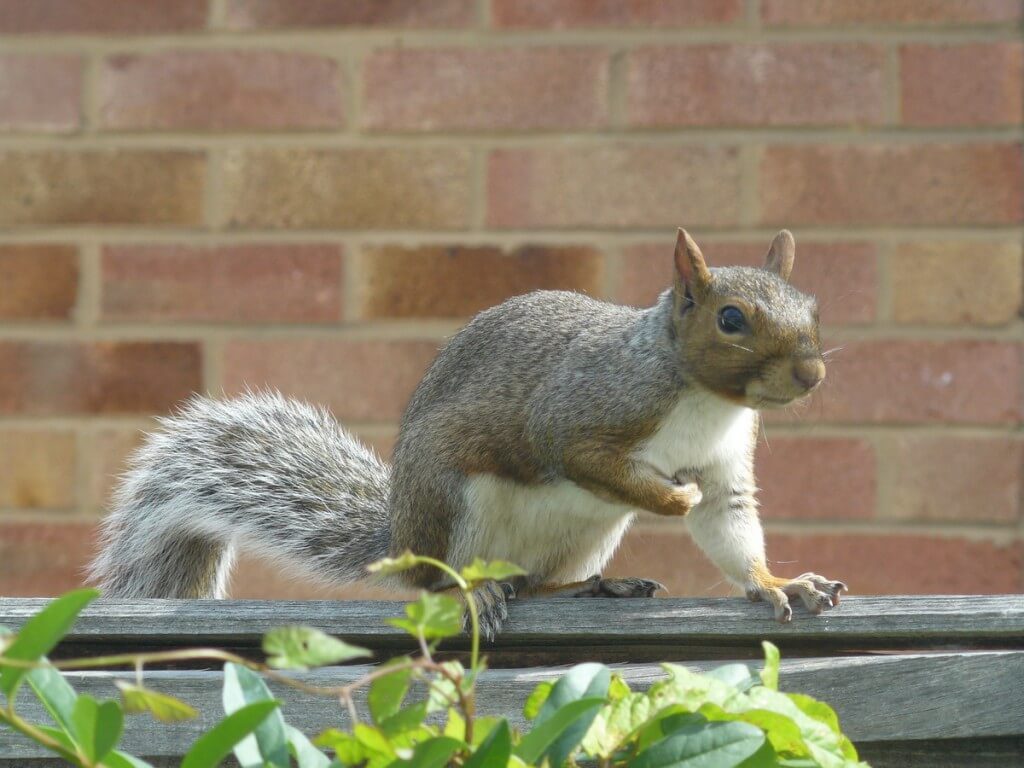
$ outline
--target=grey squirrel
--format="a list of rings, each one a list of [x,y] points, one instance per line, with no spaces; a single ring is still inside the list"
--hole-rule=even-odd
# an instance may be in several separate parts
[[[250,551],[288,569],[337,585],[366,577],[367,564],[408,549],[461,567],[476,557],[508,560],[525,568],[530,575],[476,590],[484,634],[492,636],[507,617],[506,601],[514,596],[642,597],[662,587],[650,579],[602,578],[599,574],[638,512],[684,518],[698,547],[752,600],[767,600],[779,622],[791,620],[790,597],[799,597],[813,614],[837,604],[847,585],[808,572],[793,579],[774,577],[767,567],[752,470],[759,409],[783,407],[813,391],[825,377],[815,300],[788,284],[796,247],[788,230],[773,238],[764,268],[708,268],[696,242],[680,228],[674,253],[675,281],[653,307],[641,310],[609,304],[570,292],[541,291],[513,298],[478,315],[443,348],[414,393],[403,417],[390,468],[323,411],[273,394],[249,394],[227,402],[195,397],[139,450],[118,490],[102,533],[103,547],[90,572],[108,597],[224,597],[235,549]],[[402,573],[395,584],[436,590],[451,587],[431,568]]]

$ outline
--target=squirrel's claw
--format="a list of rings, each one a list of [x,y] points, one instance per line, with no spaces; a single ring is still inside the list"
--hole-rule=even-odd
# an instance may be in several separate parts
[[[501,629],[508,617],[507,600],[515,598],[515,591],[511,584],[504,583],[486,582],[472,591],[472,598],[476,603],[481,636],[488,641],[493,641],[494,637]],[[467,612],[463,619],[464,629],[469,630],[469,618]]]
[[[792,609],[790,605],[790,598],[799,597],[809,612],[816,615],[828,609],[839,605],[841,593],[849,590],[845,582],[830,580],[813,573],[805,573],[791,580],[779,580],[776,586],[767,585],[759,587],[752,587],[747,590],[747,597],[752,601],[766,600],[773,606],[775,619],[781,623],[788,623],[792,618]]]

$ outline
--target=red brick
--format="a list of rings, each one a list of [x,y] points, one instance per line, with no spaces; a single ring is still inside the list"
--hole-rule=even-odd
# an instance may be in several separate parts
[[[902,114],[903,123],[913,125],[936,126],[1012,125],[1021,123],[1024,113],[1021,94],[1024,89],[1024,47],[1018,42],[998,42],[955,45],[905,45],[900,49]]]
[[[916,225],[1012,224],[1021,221],[1023,169],[1020,144],[910,144],[898,145],[774,146],[765,149],[761,165],[761,222],[786,225]]]
[[[738,149],[731,147],[604,144],[595,146],[506,149],[494,150],[488,164],[488,224],[501,228],[615,228],[677,226],[684,222],[689,226],[729,226],[738,223],[741,175]]]
[[[592,128],[606,125],[608,118],[609,55],[605,49],[533,47],[529,48],[448,49],[440,50],[399,48],[375,51],[364,61],[364,124],[372,129],[398,131],[479,130],[520,130]]]
[[[192,51],[122,54],[104,60],[99,79],[100,123],[104,128],[135,130],[189,129],[196,130],[221,130],[314,129],[344,125],[342,77],[338,64],[329,58],[305,53],[273,51]]]
[[[769,534],[767,543],[769,562],[778,575],[789,576],[811,571],[845,581],[854,595],[889,594],[994,594],[1019,592],[1024,552],[1020,543],[968,538],[896,533],[884,534],[843,532],[817,535]]]
[[[59,55],[11,54],[0,55],[0,130],[48,132],[68,132],[79,128],[82,88],[82,60],[79,56]]]
[[[201,387],[201,366],[198,346],[191,343],[167,342],[64,342],[0,341],[0,415],[34,415],[148,413],[165,411]]]
[[[868,323],[875,319],[878,289],[877,250],[873,244],[862,242],[807,242],[800,240],[797,246],[797,257],[791,283],[818,298],[823,324],[828,325]],[[671,285],[673,270],[671,259],[671,240],[661,243],[632,246],[625,249],[616,297],[619,301],[636,306],[650,306],[661,292]],[[705,244],[703,250],[711,266],[763,266],[767,249],[766,243],[713,242]]]
[[[1022,11],[1020,0],[762,0],[762,17],[766,23],[808,25],[841,24],[958,24],[1015,22],[1021,19]]]
[[[70,318],[76,303],[79,278],[76,248],[71,246],[19,244],[15,245],[0,245],[0,307],[0,320],[57,320]]]
[[[554,28],[609,27],[613,28],[647,26],[662,28],[675,26],[680,27],[733,23],[742,19],[743,3],[739,0],[660,0],[656,3],[645,0],[492,0],[491,11],[495,26],[519,28]]]
[[[229,224],[236,228],[392,229],[405,228],[457,229],[469,226],[471,202],[471,154],[462,148],[426,147],[412,149],[382,148],[229,150],[225,161],[223,185],[224,205]]]
[[[104,249],[102,259],[102,318],[107,321],[179,322],[336,322],[340,320],[341,292],[341,248],[337,245],[246,245],[205,247],[174,245],[135,245],[111,246]]]
[[[991,242],[942,240],[899,244],[890,258],[890,272],[894,319],[899,323],[938,325],[965,325],[996,326],[1009,324],[1017,319],[1021,304],[1021,244],[1014,241],[999,241]]]
[[[319,28],[337,26],[420,28],[459,28],[471,26],[476,20],[476,0],[431,0],[427,3],[420,0],[346,0],[342,3],[335,0],[226,0],[226,22],[228,27],[240,29],[267,28]]]
[[[89,474],[85,491],[87,507],[95,511],[106,511],[119,478],[127,469],[129,456],[143,441],[145,434],[139,429],[109,428],[101,428],[92,432],[88,439],[89,461]]]
[[[0,198],[0,226],[22,226],[136,224],[198,226],[203,222],[202,205],[205,171],[205,158],[198,152],[162,150],[86,150],[78,151],[48,150],[0,151],[0,188],[5,192]]]
[[[821,391],[815,394],[803,417],[834,422],[854,423],[858,422],[891,423],[941,422],[1015,425],[1020,421],[1021,348],[1015,343],[976,340],[924,341],[896,340],[846,341],[828,362],[828,376]]]
[[[65,523],[0,522],[0,595],[7,597],[51,597],[82,586],[85,579],[85,568],[91,558],[96,534],[92,525],[69,521]]]
[[[117,34],[175,32],[201,29],[206,23],[208,0],[0,0],[0,33],[34,33],[38,34],[59,33],[106,33]]]
[[[224,355],[224,384],[226,391],[236,393],[249,388],[274,388],[313,403],[330,407],[338,418],[346,421],[389,422],[397,420],[416,386],[438,351],[439,342],[407,340],[398,341],[331,339],[289,339],[285,340],[232,341],[227,344]]]
[[[764,518],[769,521],[786,519],[837,520],[869,519],[875,516],[876,502],[876,470],[874,449],[869,441],[852,438],[792,437],[774,437],[769,429],[768,438],[760,437],[755,466]]]
[[[359,313],[361,317],[466,317],[499,303],[508,297],[540,289],[580,291],[592,295],[601,293],[602,263],[601,252],[585,247],[524,246],[508,253],[497,247],[431,247],[372,246],[365,248],[358,263],[358,271],[362,278],[359,288]]]
[[[884,49],[877,45],[834,43],[795,43],[767,45],[721,44],[678,47],[646,47],[627,54],[627,121],[632,125],[648,127],[673,126],[780,126],[862,124],[882,123],[885,116]]]
[[[1021,473],[1024,466],[1024,445],[1018,440],[999,437],[964,437],[949,435],[904,435],[894,440],[893,451],[892,486],[888,516],[901,519],[1009,523],[1016,522],[1020,516],[1022,484]]]
[[[69,509],[75,506],[76,458],[76,439],[73,432],[63,430],[21,429],[0,429],[0,506],[18,509]]]
[[[839,532],[810,535],[768,533],[767,546],[769,565],[778,576],[793,576],[809,570],[847,582],[853,595],[890,594],[1018,593],[1024,553],[1019,542],[1003,543],[988,540],[895,533],[887,534]],[[681,524],[642,524],[629,533],[606,572],[610,575],[649,577],[664,583],[670,596],[719,596],[739,593],[695,546]],[[797,609],[797,621],[806,615],[801,607]]]

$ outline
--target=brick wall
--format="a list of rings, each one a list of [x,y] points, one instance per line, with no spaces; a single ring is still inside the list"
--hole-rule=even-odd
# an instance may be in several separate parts
[[[785,573],[816,569],[843,577],[860,593],[1020,591],[1024,558],[1021,409],[1022,63],[1021,0],[337,0],[0,0],[0,594],[46,594],[75,585],[122,458],[151,420],[193,390],[229,391],[266,383],[327,405],[385,453],[405,400],[441,341],[469,315],[509,295],[540,287],[572,288],[622,302],[646,303],[666,284],[675,225],[690,227],[714,264],[755,263],[780,225],[797,232],[796,283],[820,295],[828,346],[841,346],[825,388],[799,418],[772,418],[759,453],[771,557]],[[627,541],[614,568],[662,579],[677,593],[721,593],[720,578],[676,529],[640,525]],[[236,595],[319,594],[248,563]]]

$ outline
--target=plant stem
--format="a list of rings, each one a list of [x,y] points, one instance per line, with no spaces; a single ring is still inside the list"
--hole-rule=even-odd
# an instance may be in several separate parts
[[[432,565],[452,577],[458,587],[463,594],[467,608],[470,614],[471,624],[471,669],[477,670],[479,665],[479,620],[477,607],[468,584],[458,572],[442,561],[433,558],[422,556],[415,556],[419,561]]]
[[[57,754],[72,764],[80,766],[84,765],[81,756],[69,750],[61,744],[16,715],[11,709],[10,704],[6,710],[0,708],[0,720],[6,723],[15,730],[36,742],[45,748]]]

